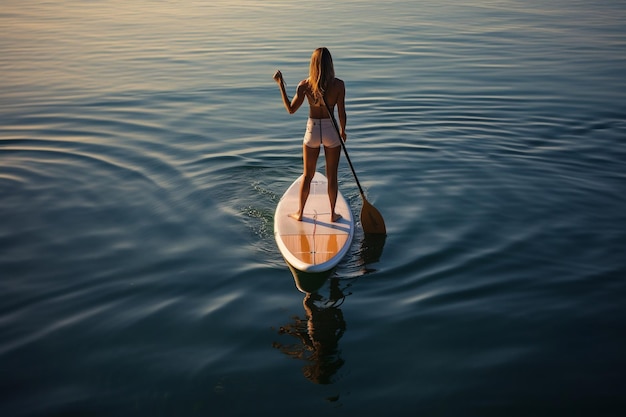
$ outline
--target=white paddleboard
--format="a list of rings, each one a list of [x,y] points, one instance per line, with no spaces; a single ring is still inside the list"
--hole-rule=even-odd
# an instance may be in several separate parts
[[[328,271],[338,264],[348,251],[351,244],[354,232],[354,221],[349,205],[339,191],[335,211],[343,217],[337,222],[331,222],[330,206],[327,191],[327,178],[317,171],[311,183],[310,193],[306,203],[302,222],[288,216],[297,212],[299,205],[299,193],[302,177],[297,178],[286,191],[277,205],[274,220],[274,233],[279,250],[287,262],[297,270],[305,272],[319,272]]]

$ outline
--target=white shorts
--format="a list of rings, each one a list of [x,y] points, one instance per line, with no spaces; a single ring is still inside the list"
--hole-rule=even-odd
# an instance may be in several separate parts
[[[316,119],[308,118],[306,130],[304,137],[304,145],[311,148],[320,148],[322,145],[326,147],[333,148],[341,145],[341,140],[335,128],[331,119]]]

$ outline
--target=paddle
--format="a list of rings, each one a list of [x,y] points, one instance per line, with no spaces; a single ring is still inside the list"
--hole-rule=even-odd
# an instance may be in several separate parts
[[[386,229],[383,217],[377,209],[367,201],[347,151],[347,149],[342,138],[341,137],[339,127],[332,111],[324,98],[324,103],[337,133],[340,137],[340,142],[348,163],[356,181],[363,202],[360,215],[363,229],[366,234],[386,234]]]

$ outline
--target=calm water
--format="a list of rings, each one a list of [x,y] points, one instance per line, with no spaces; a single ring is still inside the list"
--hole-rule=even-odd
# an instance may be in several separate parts
[[[626,139],[626,4],[622,1],[503,0],[294,2],[237,0],[173,1],[1,0],[0,17],[0,416],[320,416],[617,416],[626,407]],[[350,155],[369,200],[384,214],[389,234],[384,242],[370,242],[359,233],[347,257],[329,277],[294,277],[280,256],[271,233],[276,202],[301,169],[300,146],[307,112],[287,115],[271,77],[275,68],[284,71],[290,94],[307,74],[310,52],[321,45],[331,48],[338,76],[346,81]],[[340,166],[340,186],[357,215],[362,202],[345,159]],[[297,285],[318,290],[307,295]]]

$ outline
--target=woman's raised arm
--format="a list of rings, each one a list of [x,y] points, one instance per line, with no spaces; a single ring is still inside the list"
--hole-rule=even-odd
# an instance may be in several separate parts
[[[276,82],[278,83],[284,105],[288,113],[291,114],[295,113],[301,106],[304,101],[305,95],[305,91],[306,87],[304,83],[305,82],[301,82],[296,89],[296,93],[292,100],[289,100],[286,90],[285,85],[281,71],[276,71],[273,77]]]

